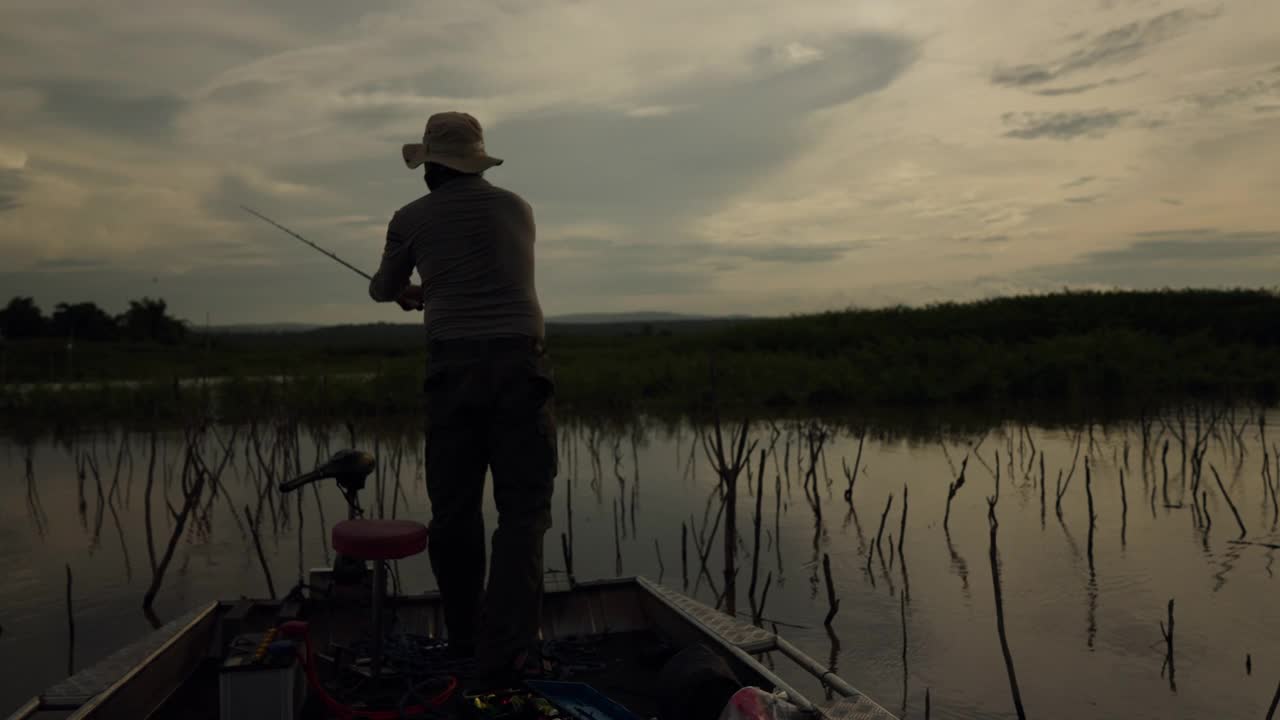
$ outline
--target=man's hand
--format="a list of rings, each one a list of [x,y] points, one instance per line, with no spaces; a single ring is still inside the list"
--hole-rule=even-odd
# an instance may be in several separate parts
[[[396,301],[403,311],[420,311],[424,309],[423,294],[423,289],[421,286],[412,284],[405,287],[397,297]]]

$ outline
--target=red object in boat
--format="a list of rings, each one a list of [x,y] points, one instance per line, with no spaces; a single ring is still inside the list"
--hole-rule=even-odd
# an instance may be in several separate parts
[[[420,523],[406,520],[353,519],[339,522],[332,528],[332,545],[335,551],[346,556],[363,560],[396,560],[421,553],[428,544],[428,529]]]

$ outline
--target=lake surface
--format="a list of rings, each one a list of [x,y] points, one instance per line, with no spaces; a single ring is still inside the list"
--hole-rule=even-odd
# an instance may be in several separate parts
[[[769,581],[764,620],[878,702],[905,717],[923,717],[926,693],[937,718],[1015,717],[1009,679],[997,631],[987,509],[999,466],[998,555],[1008,647],[1029,718],[1263,718],[1280,676],[1280,615],[1276,609],[1275,548],[1236,542],[1243,534],[1211,469],[1216,469],[1251,542],[1279,544],[1273,493],[1264,489],[1264,458],[1278,477],[1274,447],[1280,439],[1279,417],[1238,410],[1210,422],[1211,410],[1187,411],[1127,424],[1070,428],[1004,426],[980,436],[895,437],[872,428],[865,438],[850,510],[844,466],[856,464],[859,434],[830,427],[808,484],[813,425],[792,420],[753,424],[751,470],[738,480],[736,609],[749,618],[758,455],[765,450],[757,592]],[[154,554],[161,563],[183,501],[184,433],[167,432],[152,434],[117,431],[66,439],[0,440],[0,713],[7,712],[60,678],[146,633],[152,626],[140,607],[153,577],[146,529],[148,468],[153,466],[150,508]],[[153,608],[161,622],[209,599],[268,594],[244,512],[256,517],[277,595],[286,592],[304,569],[329,563],[328,527],[346,514],[340,494],[329,484],[286,499],[262,490],[299,466],[308,469],[335,449],[351,446],[376,452],[381,467],[362,497],[369,514],[429,520],[419,441],[411,427],[394,436],[365,427],[296,428],[218,427],[199,442],[201,461],[213,470],[225,460],[217,491],[205,490],[175,546]],[[554,527],[545,540],[548,572],[564,572],[560,535],[572,532],[574,573],[580,580],[638,573],[682,589],[681,526],[689,528],[687,592],[710,604],[723,603],[723,535],[717,479],[695,427],[638,420],[609,427],[563,422]],[[425,554],[399,564],[406,592],[435,588]],[[829,604],[820,561],[828,554],[839,609],[829,633],[822,624]],[[1174,678],[1170,678],[1161,624],[1175,599]],[[967,456],[965,483],[956,493],[944,530],[948,491]],[[1208,512],[1192,505],[1195,460],[1204,450],[1197,495]],[[698,536],[710,543],[706,575],[699,571]],[[1057,509],[1058,476],[1071,477]],[[75,646],[68,626],[68,566]],[[891,495],[879,547],[874,542]],[[1090,531],[1089,493],[1096,521]]]

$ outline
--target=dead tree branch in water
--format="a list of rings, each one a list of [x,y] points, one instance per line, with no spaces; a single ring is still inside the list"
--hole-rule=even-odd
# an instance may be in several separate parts
[[[988,517],[990,533],[990,547],[989,554],[992,574],[997,630],[1017,717],[1021,720],[1025,720],[1026,716],[1023,706],[1013,660],[1007,637],[1004,615],[1004,609],[1000,575],[998,551],[998,520],[996,514],[997,501],[994,497],[988,499]]]
[[[867,433],[867,429],[865,425],[859,435],[859,443],[854,465],[852,471],[842,457],[842,469],[847,482],[847,487],[844,494],[845,501],[852,507],[852,495],[856,481],[860,470],[865,440]]]
[[[1239,539],[1243,539],[1247,534],[1247,530],[1235,505],[1222,482],[1217,470],[1211,463],[1210,468],[1222,494],[1233,514],[1240,530],[1240,534]]]
[[[737,521],[736,508],[738,480],[743,470],[749,467],[751,456],[758,441],[752,440],[749,444],[750,421],[744,418],[739,428],[732,432],[726,445],[718,405],[714,410],[714,434],[707,440],[704,434],[704,448],[709,445],[708,457],[716,471],[725,494],[722,507],[725,516],[724,539],[724,596],[728,613],[733,616],[736,612],[736,563]],[[708,548],[713,538],[708,538]]]
[[[1271,702],[1266,716],[1266,720],[1273,720],[1275,716],[1277,708],[1280,704],[1280,684],[1278,684],[1275,693]]]
[[[767,449],[761,449],[759,464],[756,481],[755,504],[755,512],[753,520],[754,539],[752,554],[752,568],[748,591],[748,598],[753,606],[757,605],[756,596],[757,583],[760,560],[760,544],[763,519],[762,517],[763,483],[767,453]]]
[[[958,491],[965,484],[965,476],[968,460],[968,455],[962,461],[960,470],[956,481],[949,484],[948,493],[944,515],[944,531],[949,532],[949,519],[952,502]]]
[[[893,500],[892,492],[888,498],[887,502],[882,514],[874,545],[877,553],[880,555],[883,561],[883,553],[881,549],[881,544],[886,520],[892,506]]]

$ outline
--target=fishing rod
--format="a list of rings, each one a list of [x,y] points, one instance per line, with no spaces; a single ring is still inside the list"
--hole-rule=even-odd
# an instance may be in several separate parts
[[[368,280],[372,281],[372,276],[347,262],[335,254],[306,239],[297,233],[271,219],[259,212],[244,205],[239,205],[242,209],[288,234],[323,254],[329,257]]]

